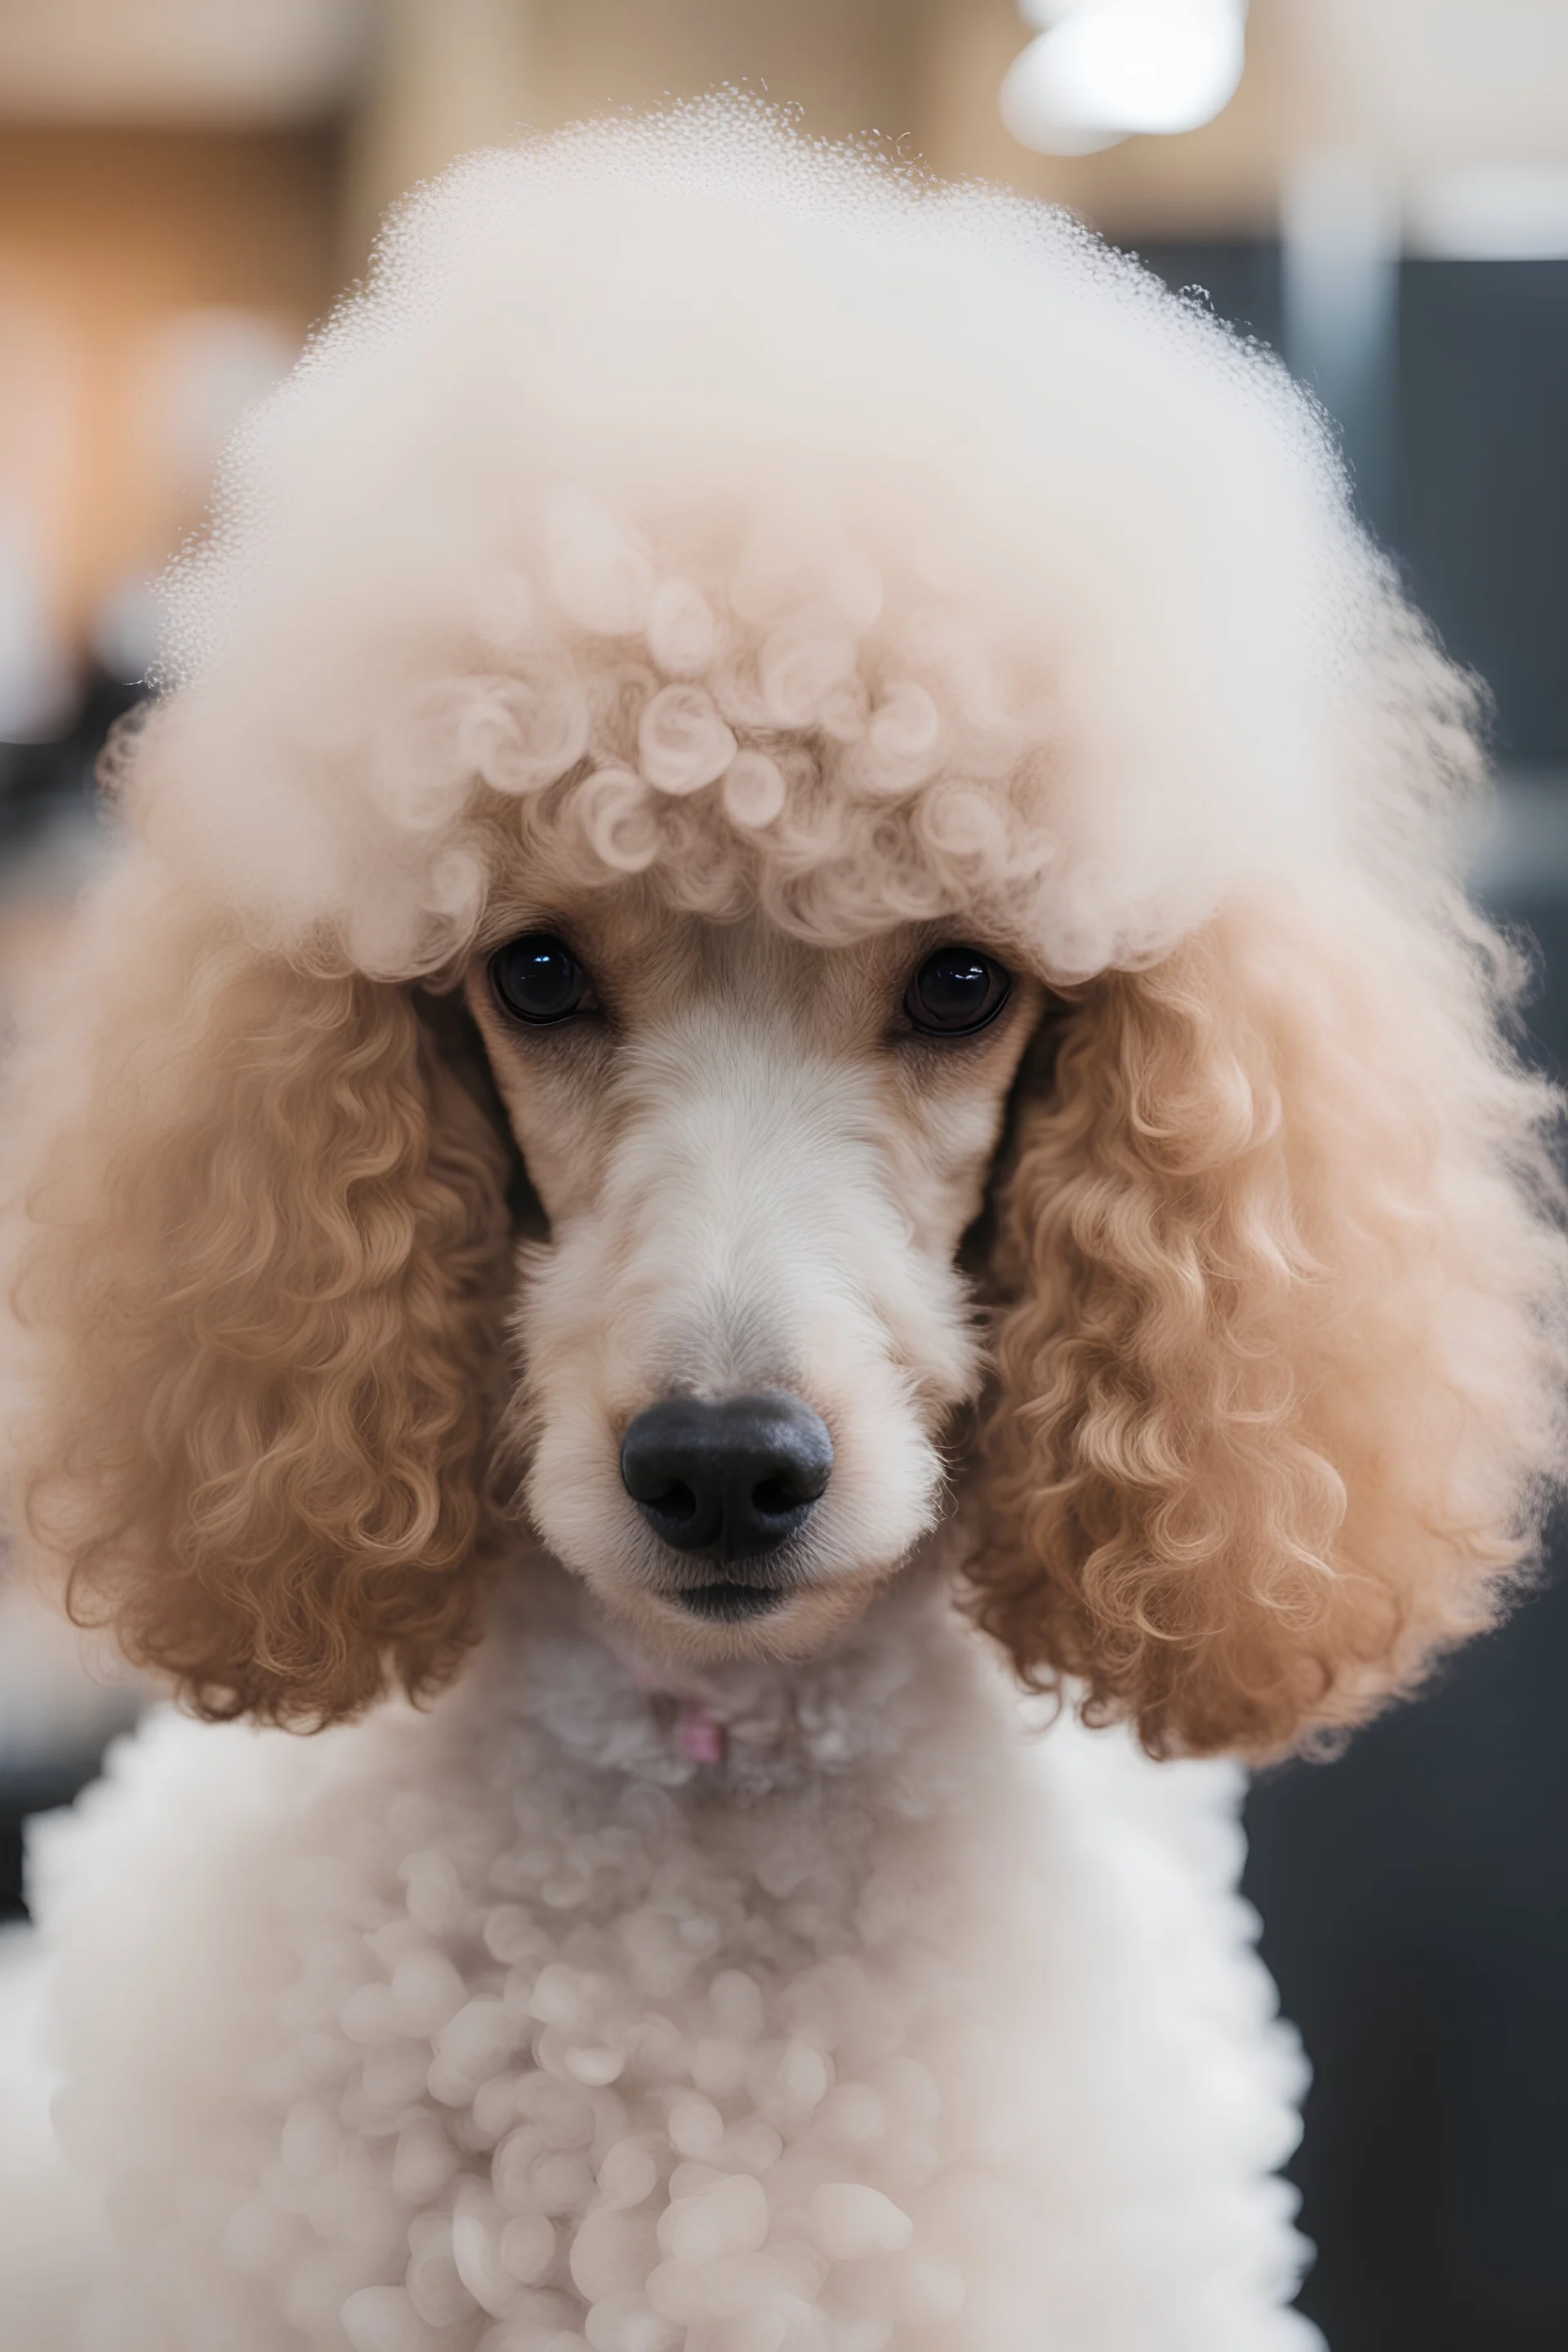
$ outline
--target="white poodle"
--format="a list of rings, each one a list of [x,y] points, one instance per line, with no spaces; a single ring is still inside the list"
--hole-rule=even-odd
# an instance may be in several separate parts
[[[73,1604],[178,1689],[35,1858],[58,2068],[58,2157],[13,2101],[16,2189],[0,2217],[11,2352],[1277,2352],[1314,2339],[1288,2304],[1300,2256],[1279,2182],[1301,2075],[1236,1896],[1237,1766],[1351,1725],[1498,1607],[1559,1465],[1564,1252],[1543,1132],[1555,1105],[1503,1042],[1514,971],[1454,884],[1474,756],[1467,697],[1356,532],[1318,421],[1274,365],[1060,219],[795,142],[763,115],[711,105],[472,161],[400,215],[372,278],[241,436],[210,543],[178,579],[165,694],[119,762],[124,838],[17,1056],[11,1109],[14,1527]]]

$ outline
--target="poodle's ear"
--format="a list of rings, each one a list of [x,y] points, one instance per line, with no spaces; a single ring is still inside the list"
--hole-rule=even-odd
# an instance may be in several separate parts
[[[12,1305],[19,1349],[14,1518],[67,1576],[73,1613],[111,1625],[129,1657],[172,1677],[202,1713],[317,1725],[362,1708],[391,1681],[416,1694],[452,1672],[473,1627],[478,1584],[494,1544],[487,1435],[500,1382],[507,1244],[505,1150],[485,1108],[408,990],[259,953],[225,922],[184,909],[167,886],[132,873],[97,898],[78,928],[70,967],[14,1074]]]
[[[1037,1686],[1075,1685],[1090,1720],[1130,1719],[1154,1754],[1237,1749],[1262,1758],[1360,1719],[1446,1646],[1488,1622],[1532,1547],[1546,1491],[1560,1474],[1564,1253],[1545,1130],[1557,1108],[1550,1089],[1521,1071],[1498,1028],[1514,982],[1505,950],[1463,908],[1401,917],[1369,893],[1362,904],[1278,904],[1229,913],[1154,970],[1106,977],[1068,1010],[1051,1065],[1026,1081],[999,1202],[997,1395],[983,1437],[981,1540],[973,1567],[975,1612]]]

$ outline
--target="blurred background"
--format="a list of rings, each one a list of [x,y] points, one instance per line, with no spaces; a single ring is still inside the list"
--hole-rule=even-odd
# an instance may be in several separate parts
[[[946,176],[978,176],[1061,203],[1282,354],[1337,419],[1363,512],[1458,656],[1489,684],[1503,795],[1476,887],[1539,944],[1532,1049],[1555,1068],[1568,1040],[1568,0],[0,0],[0,1012],[14,1001],[97,853],[90,775],[108,725],[136,699],[153,642],[153,578],[199,520],[216,455],[241,411],[288,367],[310,322],[362,271],[385,204],[468,147],[731,82],[795,107],[809,132],[870,134]],[[1316,2069],[1296,2177],[1319,2259],[1300,2298],[1338,2352],[1519,2352],[1568,2342],[1568,1599],[1552,1577],[1511,1626],[1458,1662],[1426,1702],[1373,1727],[1341,1762],[1271,1774],[1252,1793],[1250,1880],[1266,1952]],[[15,1591],[0,1595],[0,1907],[21,1908],[20,1820],[69,1797],[136,1702]]]

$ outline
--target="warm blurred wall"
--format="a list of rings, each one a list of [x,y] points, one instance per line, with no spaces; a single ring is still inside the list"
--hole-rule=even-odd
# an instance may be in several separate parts
[[[263,359],[268,335],[287,354],[334,291],[336,208],[333,143],[322,131],[206,131],[10,122],[0,129],[0,497],[35,522],[43,544],[51,621],[69,643],[82,642],[108,593],[163,560],[195,519],[206,485],[178,446],[188,394],[172,376],[184,349],[197,364],[203,320],[218,365],[223,338],[242,361],[244,337]]]
[[[386,202],[468,148],[616,109],[642,109],[730,84],[798,109],[808,131],[834,137],[873,131],[908,142],[920,114],[931,24],[945,0],[382,0],[376,57],[354,131],[352,236],[362,251]]]

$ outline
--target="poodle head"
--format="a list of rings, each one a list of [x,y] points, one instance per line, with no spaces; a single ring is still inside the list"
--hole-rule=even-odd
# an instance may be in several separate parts
[[[374,277],[240,436],[208,544],[176,574],[163,697],[122,759],[123,854],[90,902],[13,1076],[16,1517],[93,1611],[206,1710],[319,1723],[454,1671],[494,1570],[542,1541],[656,1653],[798,1654],[829,1641],[949,1513],[968,1604],[1026,1679],[1135,1725],[1151,1749],[1270,1751],[1355,1720],[1492,1612],[1530,1549],[1560,1459],[1564,1253],[1545,1134],[1555,1103],[1505,1042],[1516,966],[1455,883],[1476,758],[1469,700],[1358,534],[1318,420],[1275,366],[1052,215],[796,144],[763,113],[712,105],[474,160],[395,222]]]

